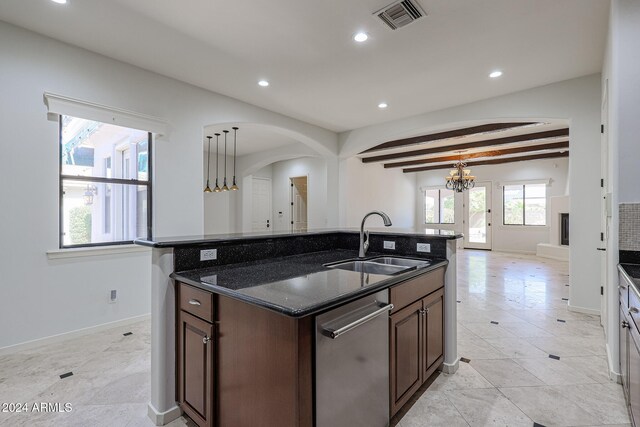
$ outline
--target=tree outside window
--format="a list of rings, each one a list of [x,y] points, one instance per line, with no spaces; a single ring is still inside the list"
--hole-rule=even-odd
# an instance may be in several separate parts
[[[429,189],[425,191],[425,224],[454,224],[455,220],[455,204],[454,191],[445,189]]]

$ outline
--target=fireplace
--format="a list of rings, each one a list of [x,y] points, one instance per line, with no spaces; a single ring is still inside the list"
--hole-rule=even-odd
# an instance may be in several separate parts
[[[561,213],[560,224],[560,244],[566,246],[570,245],[569,244],[569,213]]]

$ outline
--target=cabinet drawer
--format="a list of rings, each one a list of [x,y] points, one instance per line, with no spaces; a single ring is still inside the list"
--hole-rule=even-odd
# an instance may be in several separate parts
[[[442,267],[425,274],[401,283],[390,288],[390,301],[394,306],[392,313],[396,312],[410,304],[439,289],[444,286],[444,280],[445,266]]]
[[[202,319],[212,323],[214,318],[214,314],[213,293],[205,291],[179,282],[179,301],[180,309],[192,314]]]
[[[629,321],[633,320],[637,329],[640,329],[640,296],[637,292],[635,288],[629,286],[629,312],[628,310],[629,317]]]

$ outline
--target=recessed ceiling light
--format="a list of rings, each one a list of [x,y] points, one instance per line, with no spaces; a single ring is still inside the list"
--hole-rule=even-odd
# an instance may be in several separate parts
[[[367,40],[368,38],[368,34],[364,32],[359,32],[355,34],[353,38],[356,42],[363,42]]]
[[[503,72],[499,70],[498,70],[491,72],[489,75],[490,78],[497,78],[501,76],[502,76]]]
[[[383,109],[387,108],[388,106],[388,104],[384,102],[382,102],[378,104],[378,108]]]
[[[259,86],[265,87],[269,86],[269,82],[265,80],[260,80],[258,83]]]
[[[59,4],[66,4],[67,2],[67,0],[50,0],[52,1]]]

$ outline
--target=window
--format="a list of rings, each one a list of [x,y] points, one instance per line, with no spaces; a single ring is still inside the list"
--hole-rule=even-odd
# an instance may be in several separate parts
[[[425,191],[425,223],[430,224],[453,224],[455,221],[455,214],[454,191],[445,189],[429,189]]]
[[[511,225],[546,226],[546,184],[519,184],[517,185],[505,185],[503,188],[503,225]]]
[[[60,248],[131,243],[136,237],[151,238],[151,159],[152,133],[65,115],[61,115],[59,124],[60,158]]]

